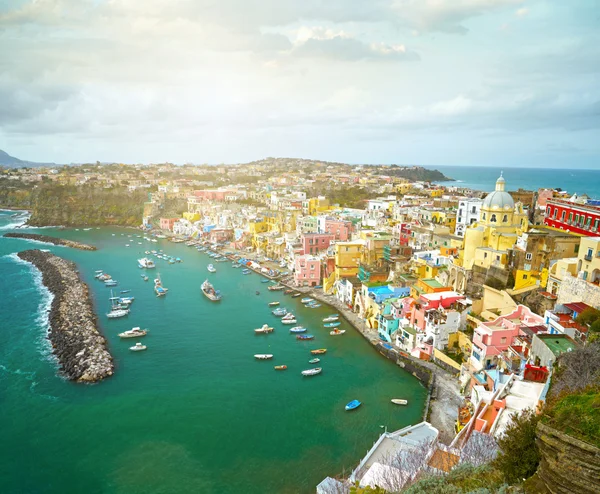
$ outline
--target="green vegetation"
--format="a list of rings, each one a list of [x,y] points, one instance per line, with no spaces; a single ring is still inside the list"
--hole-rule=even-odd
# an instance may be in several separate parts
[[[328,198],[331,204],[339,204],[341,207],[356,208],[364,209],[366,200],[373,197],[372,192],[365,188],[359,186],[337,187],[332,187],[316,186],[307,192],[307,196],[313,197],[322,195]]]
[[[540,461],[540,454],[536,442],[536,429],[539,418],[532,410],[526,410],[520,414],[513,414],[512,421],[507,427],[504,435],[498,439],[499,453],[492,465],[500,471],[505,481],[512,484],[516,484],[533,475],[536,471]]]
[[[600,310],[590,307],[577,316],[577,322],[583,325],[588,327],[589,331],[588,341],[592,342],[600,339]]]

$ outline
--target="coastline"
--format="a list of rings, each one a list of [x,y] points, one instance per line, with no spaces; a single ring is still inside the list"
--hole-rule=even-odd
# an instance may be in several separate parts
[[[14,238],[38,241],[39,242],[53,245],[69,247],[81,250],[93,251],[97,250],[97,247],[79,242],[39,234],[25,233],[10,232],[2,235],[7,238]]]
[[[113,375],[114,371],[113,359],[106,347],[106,340],[99,332],[87,285],[80,278],[75,264],[52,254],[38,250],[25,250],[17,254],[20,259],[30,263],[41,272],[43,284],[53,296],[50,311],[48,337],[52,346],[52,352],[57,358],[61,368],[61,373],[70,380],[78,382],[96,382]]]

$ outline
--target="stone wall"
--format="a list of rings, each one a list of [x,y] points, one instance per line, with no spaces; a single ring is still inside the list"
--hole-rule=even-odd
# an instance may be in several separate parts
[[[600,492],[600,449],[594,446],[565,434],[540,422],[537,428],[537,442],[541,455],[541,461],[537,473],[527,484],[526,492],[530,493],[561,494],[590,494]]]
[[[583,302],[593,307],[600,307],[600,286],[592,284],[582,279],[574,277],[567,273],[566,273],[561,284],[557,295],[558,295],[557,303],[562,304],[574,302]]]

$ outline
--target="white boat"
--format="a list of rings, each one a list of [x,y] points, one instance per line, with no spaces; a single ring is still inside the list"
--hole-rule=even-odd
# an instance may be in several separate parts
[[[302,326],[297,326],[290,328],[289,332],[290,331],[292,333],[303,333],[307,331],[307,328],[306,328]]]
[[[274,355],[270,354],[255,354],[254,357],[259,360],[265,360],[272,359]]]
[[[221,295],[219,290],[215,290],[212,284],[207,279],[206,281],[202,283],[201,288],[202,293],[210,300],[215,302],[221,300]]]
[[[216,272],[216,268],[212,265],[214,264],[209,264],[207,267],[207,269],[209,272],[214,273]]]
[[[407,405],[407,400],[403,399],[391,399],[391,402],[397,405]]]
[[[334,315],[326,317],[322,320],[324,323],[335,322],[339,320],[339,315]]]
[[[149,269],[154,269],[156,266],[153,260],[152,260],[145,257],[144,258],[138,259],[138,264],[140,268]]]
[[[129,348],[130,351],[135,351],[135,352],[139,351],[143,351],[147,349],[147,347],[141,343],[139,342],[135,345]]]
[[[312,369],[304,370],[300,373],[304,376],[311,376],[319,374],[322,372],[322,368],[314,368]]]
[[[301,299],[301,303],[306,304],[312,302],[314,302],[314,299],[309,297],[306,297]]]
[[[294,318],[291,318],[287,319],[282,319],[282,323],[287,325],[296,324],[297,322],[298,321]]]
[[[106,314],[108,318],[118,318],[127,316],[129,313],[129,309],[120,308],[116,303],[115,305],[115,299],[117,299],[120,297],[114,297],[112,290],[111,291],[111,297],[109,298],[111,305],[111,310]]]
[[[320,362],[320,358],[314,358],[310,360],[309,361],[310,364],[315,364]]]
[[[274,331],[274,329],[273,327],[269,327],[268,324],[264,324],[261,328],[254,329],[254,332],[257,334],[265,334],[270,333]]]
[[[148,330],[144,329],[143,330],[139,327],[135,327],[130,330],[125,331],[119,334],[120,339],[121,338],[128,338],[141,337],[146,335]]]
[[[347,330],[340,330],[336,329],[331,331],[330,330],[330,335],[335,336],[339,335],[343,335],[346,331]]]

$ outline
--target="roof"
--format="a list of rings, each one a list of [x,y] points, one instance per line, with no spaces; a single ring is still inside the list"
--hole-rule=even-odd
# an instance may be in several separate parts
[[[570,310],[579,314],[585,310],[592,307],[582,302],[575,302],[573,303],[564,304],[564,306]]]
[[[437,449],[429,460],[428,465],[433,468],[446,472],[450,472],[458,463],[460,459],[458,455],[439,449]]]
[[[502,210],[513,209],[515,204],[513,198],[508,192],[496,190],[487,195],[483,202],[482,207],[485,208],[498,208]]]
[[[441,288],[445,286],[443,285],[436,280],[436,279],[431,278],[429,279],[422,279],[421,281],[425,284],[432,288]]]
[[[566,352],[571,351],[577,348],[577,344],[570,337],[566,335],[552,334],[537,335],[537,337],[540,338],[552,353],[556,356]]]

